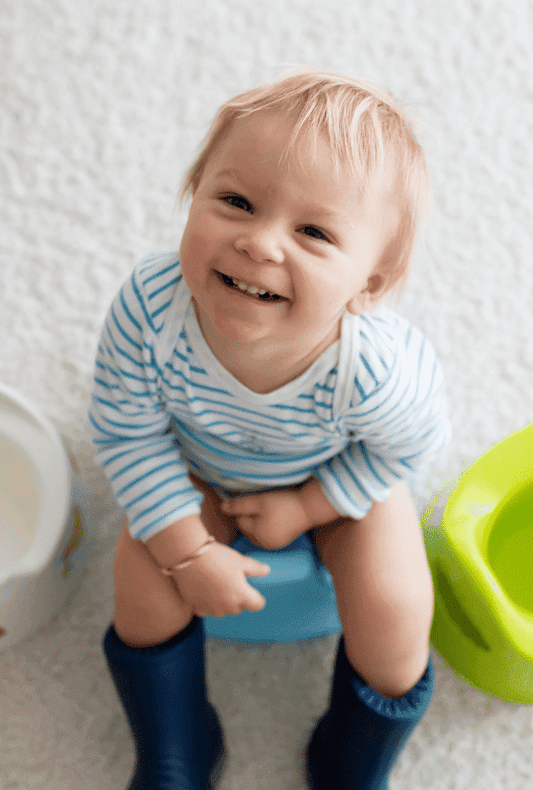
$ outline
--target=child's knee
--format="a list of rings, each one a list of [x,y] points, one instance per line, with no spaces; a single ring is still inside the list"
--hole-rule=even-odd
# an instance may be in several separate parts
[[[423,575],[418,583],[406,580],[402,590],[395,585],[382,593],[383,597],[381,604],[376,606],[374,610],[379,618],[380,614],[386,631],[398,635],[398,644],[406,645],[406,655],[418,654],[427,648],[433,616],[433,588]]]
[[[415,574],[406,586],[407,590],[396,591],[398,619],[405,624],[406,631],[412,635],[413,644],[426,646],[428,642],[434,613],[434,593],[430,570],[422,567],[419,574]]]
[[[115,590],[113,619],[116,632],[125,643],[135,646],[148,646],[165,641],[188,625],[193,615],[192,609],[180,597],[171,579],[162,575],[143,544],[133,539],[125,526],[118,540],[114,563],[114,586]]]
[[[401,697],[417,683],[425,671],[429,657],[429,640],[430,620],[419,617],[419,612],[393,606],[384,613],[376,608],[370,621],[359,622],[356,630],[352,622],[343,627],[347,656],[354,669],[363,677],[369,686],[384,696],[395,698]]]

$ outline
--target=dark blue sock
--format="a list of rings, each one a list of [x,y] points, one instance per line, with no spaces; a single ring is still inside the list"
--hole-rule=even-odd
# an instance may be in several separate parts
[[[135,772],[127,790],[210,790],[210,773],[216,772],[224,753],[221,727],[214,707],[208,702],[205,675],[205,634],[202,620],[195,617],[188,627],[161,645],[142,648],[131,647],[122,642],[111,625],[103,640],[104,651],[112,677],[129,722],[135,745],[137,760]]]
[[[433,687],[433,668],[430,660],[422,679],[401,699],[389,699],[372,690],[353,669],[345,654],[343,637],[340,637],[329,707],[312,734],[307,751],[307,781],[313,790],[387,790],[389,774],[411,733],[424,714],[432,697]]]

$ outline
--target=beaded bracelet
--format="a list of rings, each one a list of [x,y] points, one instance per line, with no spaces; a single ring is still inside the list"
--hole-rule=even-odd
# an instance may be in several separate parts
[[[212,544],[215,540],[215,536],[210,536],[210,538],[195,552],[184,559],[183,561],[176,565],[167,568],[159,567],[164,575],[172,575],[174,571],[182,570],[187,567],[199,556],[209,549]]]

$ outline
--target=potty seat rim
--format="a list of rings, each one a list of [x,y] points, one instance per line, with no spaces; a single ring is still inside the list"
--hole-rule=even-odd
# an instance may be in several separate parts
[[[27,458],[35,474],[39,500],[37,517],[33,539],[23,557],[13,565],[0,570],[0,584],[17,577],[31,576],[37,573],[48,564],[57,551],[71,502],[71,474],[70,465],[60,440],[54,431],[51,435],[47,426],[39,424],[38,414],[31,414],[37,421],[37,425],[31,423],[18,414],[8,414],[0,412],[0,433],[17,446]]]
[[[523,609],[510,599],[499,583],[482,554],[480,544],[489,535],[502,506],[518,494],[529,481],[533,490],[533,424],[529,424],[498,442],[471,465],[460,478],[450,495],[443,512],[442,525],[449,549],[455,554],[470,576],[479,587],[501,629],[515,645],[533,655],[533,614]],[[530,461],[527,453],[523,453],[524,441],[531,446]],[[518,463],[508,464],[509,456]]]

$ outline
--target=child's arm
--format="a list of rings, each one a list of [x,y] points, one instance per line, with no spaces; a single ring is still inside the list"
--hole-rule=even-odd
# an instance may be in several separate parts
[[[175,522],[148,539],[145,544],[156,563],[162,567],[170,567],[179,563],[185,558],[195,553],[198,548],[207,542],[210,535],[198,514],[192,514]]]
[[[269,491],[227,499],[221,505],[223,512],[236,518],[239,530],[254,543],[268,549],[278,549],[288,545],[305,532],[317,526],[333,522],[340,517],[323,492],[317,480],[311,477],[300,487]]]
[[[174,572],[172,577],[181,598],[190,605],[198,616],[210,616],[239,615],[243,610],[257,611],[263,608],[266,602],[263,596],[248,583],[246,577],[267,575],[270,571],[269,566],[254,559],[243,555],[223,543],[213,542],[206,552],[196,557],[189,566]],[[208,541],[209,533],[199,516],[191,515],[177,521],[147,540],[145,545],[160,568],[168,568],[176,565],[194,553]]]
[[[95,460],[103,468],[118,502],[126,512],[131,536],[144,542],[179,516],[200,513],[203,496],[191,482],[172,428],[172,414],[161,389],[161,382],[165,377],[154,355],[155,339],[172,286],[176,279],[181,280],[179,266],[172,263],[172,256],[163,256],[153,267],[145,261],[137,266],[114,299],[104,322],[97,350],[93,388],[88,417],[95,449]]]

